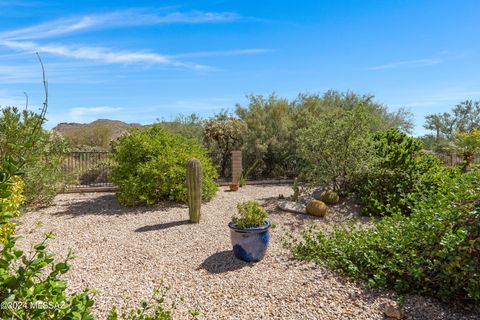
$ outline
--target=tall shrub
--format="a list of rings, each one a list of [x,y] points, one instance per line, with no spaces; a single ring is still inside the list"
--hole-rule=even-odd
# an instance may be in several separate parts
[[[372,149],[369,128],[369,115],[363,107],[359,107],[347,111],[340,109],[324,112],[315,119],[307,128],[300,130],[297,139],[299,157],[303,160],[303,175],[305,180],[315,186],[330,186],[336,191],[343,193],[350,191],[359,175],[366,170],[370,163]]]
[[[134,129],[127,135],[119,138],[114,147],[113,158],[116,164],[112,170],[112,182],[119,186],[118,198],[121,203],[127,205],[145,204],[150,205],[163,200],[179,201],[183,202],[187,201],[186,170],[188,159],[196,158],[201,161],[203,169],[203,181],[202,190],[203,200],[210,200],[215,194],[217,190],[217,185],[215,181],[217,174],[215,168],[206,154],[206,150],[199,145],[197,141],[165,131],[158,123],[150,127],[142,129]]]
[[[358,194],[365,205],[364,212],[368,214],[381,215],[390,215],[394,213],[410,214],[418,198],[427,194],[429,190],[438,188],[440,184],[438,172],[447,174],[447,170],[442,170],[438,159],[432,156],[421,154],[422,144],[420,140],[410,137],[396,129],[392,129],[378,133],[374,136],[374,157],[372,157],[372,165],[361,175],[362,183],[358,183],[356,188]]]
[[[44,205],[49,204],[61,186],[61,164],[68,150],[66,141],[60,136],[49,132],[41,128],[41,124],[44,120],[43,116],[32,111],[26,110],[21,111],[15,107],[8,107],[2,109],[0,116],[0,157],[4,160],[9,159],[14,161],[15,163],[22,164],[22,170],[24,174],[25,186],[24,194],[28,205]],[[35,134],[35,141],[30,137]]]

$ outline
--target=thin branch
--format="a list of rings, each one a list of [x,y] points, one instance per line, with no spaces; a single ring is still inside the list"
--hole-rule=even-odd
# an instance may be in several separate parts
[[[29,100],[28,94],[25,92],[24,93],[26,100],[25,106],[25,110],[28,110]]]

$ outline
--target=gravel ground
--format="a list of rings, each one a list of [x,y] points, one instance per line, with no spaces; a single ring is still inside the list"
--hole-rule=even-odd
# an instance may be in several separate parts
[[[356,216],[357,208],[349,202],[332,207],[331,214],[325,219],[280,211],[276,207],[278,194],[291,195],[291,188],[287,186],[247,186],[236,192],[229,192],[222,186],[214,200],[202,206],[202,222],[198,225],[188,224],[188,209],[185,205],[167,204],[152,207],[126,208],[119,205],[113,193],[64,194],[57,196],[54,206],[27,213],[18,220],[19,231],[24,237],[18,244],[27,249],[47,232],[53,232],[58,236],[51,240],[49,247],[60,259],[72,248],[76,258],[72,263],[72,270],[64,276],[71,289],[96,288],[94,314],[103,320],[112,306],[137,305],[139,301],[150,296],[154,288],[160,286],[163,281],[172,285],[169,296],[178,302],[175,314],[176,319],[189,319],[189,310],[199,309],[205,319],[384,319],[385,304],[397,305],[393,292],[367,289],[314,265],[294,261],[281,244],[283,235],[313,223],[328,229],[328,223],[338,223]],[[271,220],[278,226],[272,230],[271,243],[264,261],[254,264],[245,263],[233,258],[227,224],[236,210],[236,203],[257,198],[269,209]],[[434,300],[416,296],[406,296],[404,307],[407,319],[480,319],[475,311],[466,311],[464,307],[442,305]]]

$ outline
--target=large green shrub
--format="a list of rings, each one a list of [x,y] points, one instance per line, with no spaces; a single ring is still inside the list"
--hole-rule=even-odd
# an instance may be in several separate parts
[[[442,188],[448,192],[432,192],[428,197],[420,198],[410,216],[396,214],[384,218],[370,229],[337,227],[329,234],[312,228],[303,234],[303,241],[290,243],[293,253],[297,258],[316,262],[329,267],[343,274],[368,281],[371,286],[390,287],[402,293],[417,293],[430,295],[445,300],[450,300],[455,298],[480,300],[480,173],[457,174],[453,177],[441,176]]]
[[[348,111],[341,109],[330,111],[325,111],[309,124],[307,128],[300,130],[297,137],[298,153],[304,164],[302,174],[305,181],[314,186],[329,186],[339,193],[344,193],[351,190],[359,175],[367,170],[372,156],[371,135],[369,130],[370,122],[370,116],[363,105]]]
[[[21,165],[25,183],[25,189],[24,193],[27,205],[48,205],[53,199],[61,185],[61,164],[68,150],[67,144],[63,138],[57,135],[44,130],[41,126],[44,120],[43,116],[34,112],[26,110],[21,111],[17,108],[13,107],[2,108],[0,116],[0,158],[6,160],[6,157]],[[32,138],[32,134],[35,134],[35,139]]]
[[[374,137],[374,155],[371,159],[371,166],[359,176],[359,180],[356,186],[357,192],[365,206],[364,210],[365,214],[388,215],[395,213],[409,214],[418,200],[430,190],[439,188],[439,173],[448,174],[448,170],[440,168],[440,160],[432,156],[419,154],[423,144],[417,139],[410,137],[396,129],[389,129],[388,131],[377,133]]]
[[[187,160],[194,157],[202,161],[203,173],[203,182],[202,189],[203,200],[210,200],[215,194],[217,190],[217,185],[215,181],[217,173],[210,160],[206,155],[206,150],[199,145],[196,141],[179,135],[166,132],[160,125],[156,124],[150,127],[142,129],[134,129],[127,135],[120,138],[114,147],[113,158],[116,164],[112,170],[112,180],[119,188],[118,198],[121,203],[127,205],[145,204],[150,205],[163,200],[168,200],[185,202],[187,198],[186,177]]]

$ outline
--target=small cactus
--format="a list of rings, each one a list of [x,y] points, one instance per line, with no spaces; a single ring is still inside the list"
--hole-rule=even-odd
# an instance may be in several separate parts
[[[338,203],[339,199],[339,196],[335,191],[329,190],[322,192],[320,196],[320,200],[328,204],[334,204]]]
[[[296,176],[293,183],[293,190],[294,192],[291,198],[291,201],[296,202],[298,199],[300,194],[300,190],[299,186],[298,179]]]
[[[188,194],[189,216],[191,223],[200,223],[200,215],[202,196],[202,166],[200,161],[196,158],[192,158],[188,161],[187,170],[187,182]]]
[[[325,217],[327,213],[328,209],[327,205],[323,202],[318,200],[312,200],[307,204],[306,209],[307,213],[311,215],[322,217]]]

